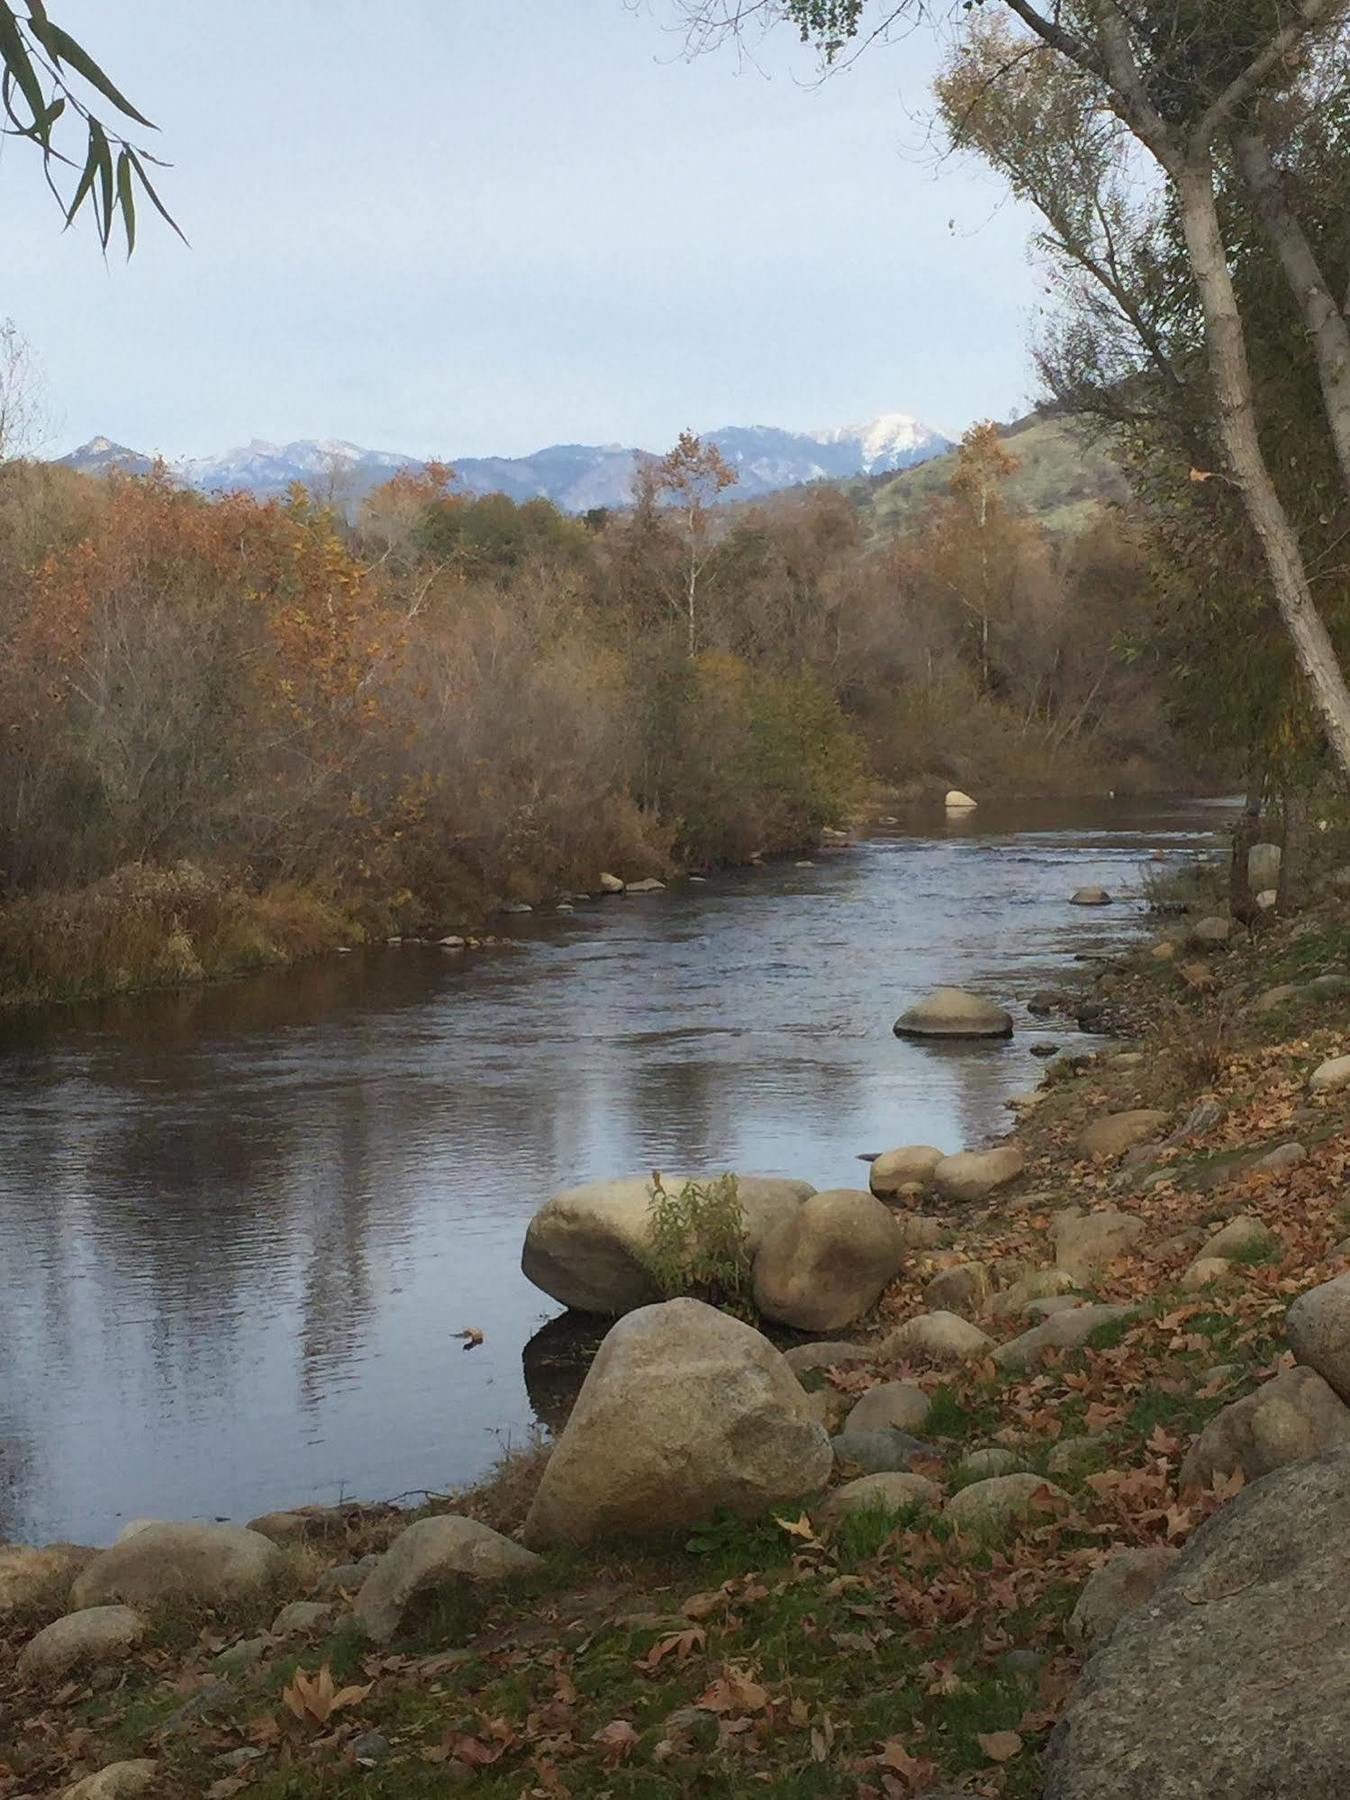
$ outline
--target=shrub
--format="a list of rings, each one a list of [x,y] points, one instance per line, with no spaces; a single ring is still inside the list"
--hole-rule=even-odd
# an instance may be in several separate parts
[[[734,1174],[725,1174],[707,1183],[687,1182],[674,1194],[664,1186],[659,1173],[653,1175],[649,1213],[648,1269],[664,1298],[690,1295],[743,1316],[752,1316],[751,1261],[745,1230],[745,1218]]]

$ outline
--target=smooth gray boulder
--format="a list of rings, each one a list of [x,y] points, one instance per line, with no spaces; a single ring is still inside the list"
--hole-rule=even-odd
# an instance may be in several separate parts
[[[860,1512],[903,1513],[916,1508],[935,1509],[941,1504],[942,1489],[926,1476],[910,1472],[888,1471],[865,1475],[843,1484],[830,1492],[820,1511],[825,1520],[832,1522],[849,1513]]]
[[[1309,1086],[1314,1091],[1336,1091],[1350,1084],[1350,1055],[1344,1055],[1326,1060],[1314,1069],[1309,1079]]]
[[[1350,1275],[1342,1275],[1307,1291],[1294,1300],[1288,1311],[1285,1324],[1286,1335],[1298,1363],[1320,1375],[1344,1402],[1350,1403]]]
[[[867,1391],[855,1402],[847,1416],[844,1434],[889,1429],[911,1432],[922,1432],[931,1408],[931,1399],[916,1382],[892,1381],[878,1384]]]
[[[555,1193],[533,1216],[527,1229],[521,1260],[522,1271],[532,1283],[569,1308],[611,1317],[661,1300],[661,1294],[648,1266],[652,1180],[650,1172],[578,1185]],[[747,1252],[753,1257],[767,1231],[815,1191],[808,1183],[750,1174],[737,1176],[737,1192],[744,1216]],[[718,1176],[662,1173],[663,1186],[674,1195],[691,1179],[708,1183]]]
[[[80,1666],[123,1659],[145,1634],[145,1623],[133,1609],[122,1605],[106,1605],[79,1610],[57,1619],[35,1635],[23,1648],[16,1661],[16,1672],[25,1679],[60,1677]]]
[[[1268,1254],[1280,1248],[1280,1241],[1276,1234],[1260,1220],[1249,1215],[1237,1215],[1209,1237],[1200,1250],[1201,1258],[1232,1258],[1246,1254]]]
[[[908,1471],[914,1462],[941,1460],[936,1446],[903,1430],[880,1428],[859,1431],[847,1428],[832,1439],[831,1444],[836,1464],[856,1466],[866,1473]]]
[[[1031,1473],[1007,1473],[976,1481],[951,1496],[944,1507],[943,1517],[957,1529],[967,1532],[998,1530],[1016,1521],[1051,1515],[1072,1505],[1069,1494],[1044,1477]]]
[[[1122,1618],[1145,1602],[1176,1563],[1179,1551],[1165,1544],[1119,1550],[1090,1575],[1081,1592],[1065,1631],[1070,1642],[1082,1648],[1101,1646]]]
[[[931,1184],[944,1198],[963,1203],[974,1202],[1017,1179],[1025,1168],[1025,1156],[1017,1145],[1006,1144],[984,1151],[962,1151],[944,1158],[935,1166]]]
[[[749,1517],[823,1488],[834,1464],[829,1438],[811,1413],[810,1399],[779,1352],[753,1328],[694,1299],[680,1299],[631,1312],[608,1331],[548,1462],[525,1523],[525,1542],[584,1545],[598,1538],[663,1535],[710,1518],[719,1507]]]
[[[1346,1644],[1350,1642],[1350,1587],[1344,1567],[1350,1534],[1350,1447],[1329,1451],[1253,1483],[1201,1525],[1152,1595],[1122,1617],[1086,1666],[1047,1749],[1044,1800],[1342,1800],[1347,1790],[1345,1738]]]
[[[478,1521],[458,1515],[445,1515],[416,1521],[397,1536],[365,1580],[354,1602],[353,1616],[371,1639],[384,1644],[396,1634],[414,1597],[429,1590],[466,1582],[496,1582],[538,1568],[542,1559]]]
[[[901,1015],[894,1025],[895,1035],[922,1038],[1006,1038],[1013,1034],[1013,1019],[1007,1011],[984,998],[953,987],[944,987],[936,989]]]
[[[849,1326],[868,1312],[905,1263],[908,1254],[905,1238],[888,1208],[868,1191],[836,1188],[814,1194],[789,1211],[764,1233],[753,1263],[754,1304],[763,1317],[801,1330],[827,1331]]]
[[[869,1185],[872,1193],[880,1199],[894,1199],[916,1186],[926,1188],[937,1165],[946,1153],[931,1145],[907,1145],[883,1152],[872,1161],[869,1174]]]
[[[973,1324],[953,1312],[939,1311],[919,1315],[899,1326],[881,1343],[879,1354],[882,1360],[916,1360],[937,1363],[957,1362],[986,1355],[994,1347],[992,1338]]]
[[[132,1606],[149,1605],[171,1597],[184,1596],[215,1604],[267,1584],[283,1567],[283,1553],[263,1535],[234,1525],[187,1522],[147,1524],[131,1537],[96,1556],[76,1579],[71,1590],[72,1607],[79,1609],[120,1601]]]
[[[1132,1319],[1136,1314],[1130,1306],[1091,1304],[1057,1312],[1038,1325],[997,1347],[993,1353],[994,1362],[1005,1370],[1022,1371],[1033,1367],[1047,1349],[1075,1349],[1083,1347],[1095,1332],[1104,1327]]]
[[[1216,1479],[1240,1472],[1247,1481],[1254,1481],[1274,1470],[1350,1440],[1350,1411],[1320,1374],[1309,1368],[1298,1367],[1278,1373],[1250,1394],[1224,1408],[1208,1424],[1184,1457],[1179,1476],[1180,1487],[1211,1487]]]

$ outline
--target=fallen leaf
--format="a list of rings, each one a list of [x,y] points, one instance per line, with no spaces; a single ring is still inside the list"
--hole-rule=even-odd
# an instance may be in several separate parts
[[[325,1662],[316,1676],[311,1676],[302,1667],[296,1670],[291,1682],[283,1689],[281,1697],[284,1705],[301,1722],[322,1725],[336,1712],[359,1703],[371,1692],[372,1684],[336,1688],[330,1666]]]
[[[1019,1754],[1023,1748],[1023,1741],[1015,1731],[1003,1730],[985,1734],[978,1734],[976,1740],[984,1754],[991,1760],[997,1762],[1004,1762]]]
[[[590,1740],[601,1747],[607,1767],[615,1767],[627,1760],[639,1741],[639,1735],[630,1722],[622,1719],[615,1719],[595,1732]]]
[[[466,1351],[474,1349],[484,1342],[484,1334],[480,1329],[473,1327],[468,1327],[453,1335],[458,1338],[464,1340],[463,1347]]]

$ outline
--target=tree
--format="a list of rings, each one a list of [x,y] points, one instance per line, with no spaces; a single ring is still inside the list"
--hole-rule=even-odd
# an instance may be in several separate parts
[[[0,464],[29,450],[35,436],[39,434],[43,415],[37,373],[31,347],[11,320],[0,320]]]
[[[128,256],[135,247],[137,187],[176,233],[179,229],[161,201],[147,169],[164,165],[124,133],[133,124],[153,132],[156,128],[121,92],[85,48],[51,18],[45,0],[24,0],[24,8],[0,0],[0,101],[9,122],[4,132],[33,144],[41,154],[44,176],[70,224],[87,203],[106,251],[116,222],[122,222]],[[58,187],[57,172],[79,171],[68,197]],[[61,147],[67,133],[75,145],[83,132],[83,151],[70,154]]]
[[[691,430],[682,431],[675,445],[651,470],[651,486],[658,503],[667,504],[679,518],[682,536],[682,597],[686,621],[688,656],[695,657],[698,649],[698,593],[709,560],[709,510],[722,492],[738,479],[715,445],[703,443]]]
[[[1271,588],[1343,779],[1350,780],[1350,690],[1314,601],[1300,539],[1271,476],[1260,442],[1246,336],[1215,192],[1215,150],[1264,94],[1280,89],[1290,70],[1332,35],[1347,15],[1347,0],[1221,0],[1156,0],[1128,9],[1117,0],[1075,0],[1042,13],[1032,0],[1003,0],[1030,44],[1037,43],[1085,83],[1101,112],[1113,114],[1159,166],[1175,205],[1203,319],[1208,370],[1219,437],[1232,478],[1260,544]],[[742,31],[750,20],[791,22],[829,64],[924,14],[923,0],[679,0],[700,49]]]

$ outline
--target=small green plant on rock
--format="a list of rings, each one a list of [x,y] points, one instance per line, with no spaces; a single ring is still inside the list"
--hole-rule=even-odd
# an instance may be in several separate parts
[[[736,1178],[730,1172],[705,1183],[686,1181],[676,1193],[666,1188],[658,1171],[653,1173],[649,1210],[647,1267],[663,1297],[693,1296],[743,1317],[754,1317],[751,1289],[751,1259]]]

